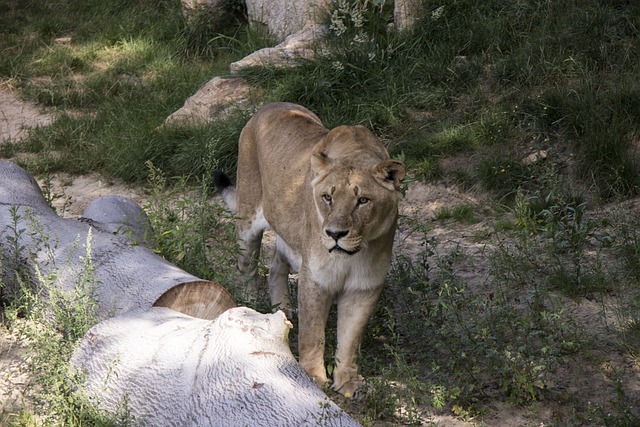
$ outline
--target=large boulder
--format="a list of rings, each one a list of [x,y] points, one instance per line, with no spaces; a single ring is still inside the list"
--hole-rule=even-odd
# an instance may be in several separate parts
[[[249,20],[252,25],[262,27],[279,41],[283,41],[288,36],[299,32],[309,25],[313,26],[321,21],[323,13],[327,10],[330,3],[330,0],[302,0],[298,1],[278,0],[247,0],[246,3]]]
[[[281,43],[274,47],[264,48],[253,53],[229,65],[232,74],[237,73],[247,68],[256,67],[273,67],[277,68],[294,66],[301,59],[312,59],[316,53],[314,49],[316,42],[324,36],[326,32],[325,28],[318,26],[308,26],[300,32],[290,35]]]
[[[165,123],[193,124],[197,125],[224,118],[236,111],[247,108],[256,103],[259,96],[259,91],[241,78],[229,78],[215,77],[198,90],[194,95],[187,99],[183,107],[171,114],[165,121]]]

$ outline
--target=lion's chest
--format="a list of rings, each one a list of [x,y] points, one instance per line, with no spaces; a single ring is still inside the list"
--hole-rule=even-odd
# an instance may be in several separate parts
[[[343,254],[332,255],[326,258],[318,259],[311,259],[307,262],[311,279],[319,285],[334,293],[338,293],[347,290],[370,290],[381,286],[384,282],[390,261],[390,257],[380,256],[372,256],[364,251],[362,251],[357,254],[351,256]]]

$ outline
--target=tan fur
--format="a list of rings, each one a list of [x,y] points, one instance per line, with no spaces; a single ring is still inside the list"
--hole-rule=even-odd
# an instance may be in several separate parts
[[[287,276],[291,270],[299,270],[298,310],[299,314],[299,354],[301,366],[322,386],[327,382],[324,360],[325,325],[331,304],[336,300],[338,308],[337,346],[333,388],[349,397],[361,384],[355,357],[366,325],[376,306],[390,262],[397,217],[397,206],[401,197],[400,184],[406,172],[402,163],[390,159],[386,149],[370,131],[361,126],[341,126],[329,131],[312,112],[298,105],[286,103],[273,103],[262,107],[250,120],[242,131],[240,139],[236,194],[238,222],[237,229],[242,253],[238,262],[241,275],[253,297],[257,291],[258,277],[257,263],[262,235],[265,227],[271,227],[277,235],[276,249],[268,280],[272,304],[281,308],[290,315],[291,308],[287,285]]]

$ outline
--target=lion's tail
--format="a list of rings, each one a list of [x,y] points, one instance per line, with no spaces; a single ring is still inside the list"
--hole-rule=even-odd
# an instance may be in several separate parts
[[[231,182],[230,178],[223,172],[216,169],[213,173],[214,182],[225,203],[231,212],[235,214],[237,212],[236,205],[236,189]]]

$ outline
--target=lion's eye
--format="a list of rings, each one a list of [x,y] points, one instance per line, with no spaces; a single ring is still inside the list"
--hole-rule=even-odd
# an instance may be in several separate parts
[[[324,194],[323,193],[322,198],[327,204],[331,205],[332,203],[332,197],[328,194]]]
[[[357,202],[359,206],[360,205],[364,205],[370,202],[370,199],[369,199],[365,197],[360,197]]]

